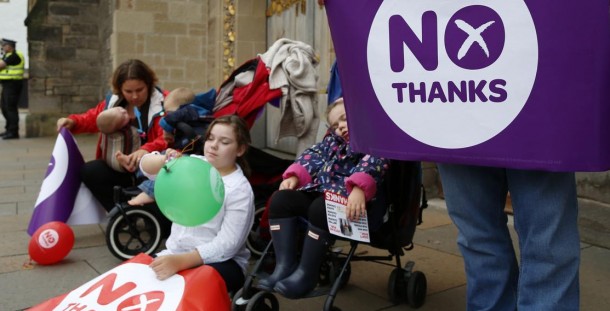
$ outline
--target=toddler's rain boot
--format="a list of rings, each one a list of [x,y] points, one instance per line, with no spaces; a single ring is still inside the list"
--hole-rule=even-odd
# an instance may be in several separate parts
[[[269,219],[269,222],[276,262],[274,272],[269,276],[259,280],[257,287],[266,291],[272,291],[277,281],[278,281],[290,275],[295,270],[297,265],[296,256],[296,240],[295,238],[298,224],[296,216],[289,218]]]
[[[298,268],[288,277],[276,283],[274,290],[286,297],[292,299],[301,298],[315,288],[319,278],[319,272],[320,266],[325,257],[331,237],[330,233],[310,225],[305,238],[302,254]]]

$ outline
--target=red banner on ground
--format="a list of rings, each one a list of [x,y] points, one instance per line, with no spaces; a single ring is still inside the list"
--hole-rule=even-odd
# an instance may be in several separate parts
[[[191,311],[230,310],[230,302],[224,281],[215,269],[206,265],[183,271],[163,281],[157,279],[152,269],[148,266],[152,261],[151,256],[140,254],[66,294],[55,297],[29,309],[31,311],[37,311],[60,310],[64,311],[77,310],[88,311],[111,310],[130,310],[151,311],[164,310]]]

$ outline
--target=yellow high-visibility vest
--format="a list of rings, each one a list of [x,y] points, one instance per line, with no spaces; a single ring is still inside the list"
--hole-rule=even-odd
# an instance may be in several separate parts
[[[22,53],[15,51],[19,57],[20,57],[21,61],[19,64],[15,65],[8,65],[7,67],[0,71],[0,80],[22,80],[24,75],[24,72],[25,60]],[[8,53],[5,58],[6,58],[12,54],[13,53]]]

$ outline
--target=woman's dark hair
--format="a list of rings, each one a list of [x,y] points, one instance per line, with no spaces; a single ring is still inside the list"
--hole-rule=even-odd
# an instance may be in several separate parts
[[[223,124],[231,126],[233,128],[238,146],[239,147],[245,146],[245,152],[241,156],[237,157],[236,162],[241,168],[244,173],[244,175],[249,176],[251,172],[249,165],[245,158],[246,155],[251,142],[251,138],[250,134],[249,129],[245,121],[240,117],[236,115],[227,115],[216,118],[212,121],[208,127],[205,134],[205,140],[207,141],[211,133],[211,129],[217,124]]]
[[[122,97],[121,89],[126,80],[141,80],[147,85],[149,93],[149,98],[153,91],[158,79],[154,71],[146,64],[142,61],[137,59],[129,59],[118,66],[113,73],[111,80],[111,84],[113,89],[113,93]]]

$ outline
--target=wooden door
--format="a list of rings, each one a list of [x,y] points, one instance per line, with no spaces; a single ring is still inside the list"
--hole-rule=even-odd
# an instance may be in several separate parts
[[[318,101],[318,108],[320,119],[319,140],[325,130],[323,113],[327,104],[325,92],[329,77],[329,71],[334,59],[334,55],[324,8],[319,7],[316,0],[267,0],[267,47],[271,46],[277,39],[284,38],[305,42],[314,48],[319,58],[318,71],[318,88],[319,92]],[[268,104],[265,113],[264,119],[258,121],[253,131],[254,136],[263,135],[266,141],[254,140],[264,144],[262,147],[280,151],[291,154],[295,154],[296,148],[296,138],[282,138],[276,143],[280,115],[279,109]]]

